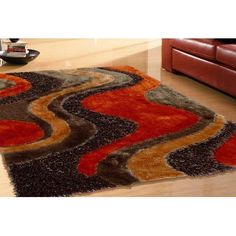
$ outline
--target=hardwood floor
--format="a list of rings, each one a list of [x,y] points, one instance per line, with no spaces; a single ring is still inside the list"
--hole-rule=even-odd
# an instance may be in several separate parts
[[[173,89],[206,106],[218,113],[223,115],[228,119],[236,122],[236,99],[222,93],[185,76],[172,74],[161,69],[161,40],[134,40],[124,39],[110,40],[64,39],[27,39],[30,48],[38,49],[41,54],[36,60],[24,66],[11,66],[5,65],[0,68],[0,72],[32,71],[52,69],[64,69],[93,66],[128,65],[133,66],[159,80]],[[119,188],[112,190],[101,191],[87,195],[92,196],[236,196],[236,172],[209,177],[193,178],[183,178],[175,180],[169,180],[147,183],[127,188]],[[0,196],[14,196],[13,190],[8,175],[1,162],[0,167]]]

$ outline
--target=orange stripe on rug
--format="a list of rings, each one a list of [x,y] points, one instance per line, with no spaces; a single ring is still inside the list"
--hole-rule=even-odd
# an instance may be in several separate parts
[[[28,90],[32,87],[31,84],[31,83],[24,79],[19,77],[7,74],[0,74],[0,79],[11,81],[15,83],[16,84],[8,88],[1,90],[0,91],[0,97],[4,97],[13,96],[24,92]]]
[[[37,124],[30,122],[11,120],[0,120],[0,147],[13,146],[19,145],[22,144],[30,143],[34,141],[38,140],[44,136],[44,132]]]
[[[215,155],[215,159],[219,162],[225,165],[229,166],[236,167],[236,134],[233,136],[228,140],[221,146],[217,149],[216,149],[214,153]]]
[[[221,116],[216,116],[214,122],[210,124],[202,130],[192,134],[163,143],[147,148],[137,153],[130,158],[127,163],[127,168],[131,171],[133,176],[137,178],[141,181],[154,180],[179,176],[184,176],[185,174],[176,170],[169,166],[166,162],[166,156],[172,152],[178,149],[186,147],[192,144],[195,144],[204,141],[213,136],[217,134],[219,131],[223,129],[225,122],[224,118]]]

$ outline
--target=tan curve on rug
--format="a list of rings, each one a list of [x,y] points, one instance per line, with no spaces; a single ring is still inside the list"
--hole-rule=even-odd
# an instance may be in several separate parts
[[[61,91],[51,93],[51,94],[42,97],[30,103],[29,107],[29,111],[33,114],[41,119],[51,125],[52,129],[52,133],[50,137],[33,143],[21,145],[13,147],[4,147],[0,148],[0,152],[1,154],[13,152],[17,152],[35,149],[41,148],[50,145],[63,141],[70,133],[70,128],[66,121],[55,116],[55,114],[48,109],[49,104],[54,100],[59,97],[67,94],[90,88],[99,86],[108,83],[112,82],[115,78],[110,75],[105,75],[101,73],[97,72],[86,72],[84,71],[79,74],[88,76],[94,78],[90,81],[86,82],[83,84],[78,86],[67,88]]]
[[[167,164],[165,159],[168,154],[178,149],[206,140],[211,137],[217,134],[224,126],[225,121],[224,117],[216,115],[214,122],[210,124],[202,130],[192,134],[164,143],[159,144],[145,149],[139,152],[134,155],[128,160],[127,165],[128,169],[133,173],[131,174],[141,181],[154,180],[158,179],[169,178],[179,176],[184,176],[185,174],[181,172],[174,169]]]

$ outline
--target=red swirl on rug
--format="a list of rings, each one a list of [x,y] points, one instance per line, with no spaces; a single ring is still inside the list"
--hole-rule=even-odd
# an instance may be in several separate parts
[[[23,144],[30,143],[39,139],[43,137],[44,135],[44,131],[36,124],[30,122],[11,120],[1,120],[0,123],[0,146],[3,147],[15,146]]]
[[[228,140],[221,146],[217,149],[216,149],[214,153],[215,157],[216,160],[221,163],[225,165],[236,167],[236,148],[235,150],[236,144],[236,134],[233,136]]]
[[[26,80],[19,77],[7,74],[0,74],[0,79],[8,80],[13,82],[16,84],[8,88],[1,90],[0,91],[0,97],[4,97],[13,96],[26,91],[28,90],[32,87],[30,82],[29,82]]]
[[[174,132],[177,132],[187,128],[195,124],[199,120],[198,116],[190,112],[173,107],[164,105],[158,105],[147,100],[144,96],[148,91],[158,86],[160,83],[148,76],[130,67],[120,67],[119,69],[122,71],[134,73],[142,77],[144,79],[135,85],[130,87],[101,93],[89,96],[82,101],[83,106],[87,109],[107,115],[117,116],[134,122],[139,126],[133,133],[126,136],[111,143],[82,156],[78,165],[78,172],[90,176],[95,175],[97,165],[100,161],[107,157],[108,154],[127,146]]]

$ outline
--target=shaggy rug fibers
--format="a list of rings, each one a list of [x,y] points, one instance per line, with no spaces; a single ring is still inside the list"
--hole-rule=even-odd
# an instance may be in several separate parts
[[[125,186],[140,182],[186,176],[206,176],[233,170],[236,166],[236,125],[219,115],[161,84],[157,81],[131,67],[117,67],[115,68],[92,68],[58,71],[48,71],[0,74],[0,152],[13,184],[17,196],[66,196],[76,193],[84,193],[119,186]]]

